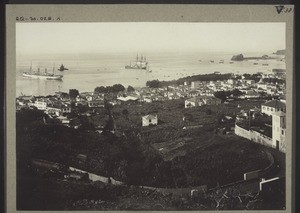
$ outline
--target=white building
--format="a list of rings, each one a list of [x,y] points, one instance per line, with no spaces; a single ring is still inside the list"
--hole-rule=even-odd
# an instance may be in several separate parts
[[[284,102],[277,100],[272,100],[270,101],[269,101],[261,105],[261,109],[262,113],[264,113],[270,116],[274,113],[277,112],[286,112],[286,104]]]
[[[47,105],[46,101],[42,100],[36,100],[34,104],[35,108],[36,106],[38,110],[46,110],[47,106]]]
[[[227,83],[232,85],[235,84],[236,84],[236,80],[234,79],[229,79],[228,78]]]
[[[211,96],[198,96],[200,97],[195,97],[185,100],[185,108],[195,107],[205,105],[217,105],[221,104],[221,100],[215,97]]]
[[[158,119],[157,115],[150,115],[152,114],[144,116],[142,118],[142,126],[144,126],[157,125],[158,123]]]
[[[286,128],[286,114],[283,112],[279,111],[272,114],[272,137],[273,147],[282,151],[285,152],[286,142],[285,144]]]
[[[202,82],[200,81],[194,81],[192,82],[191,83],[191,88],[193,89],[197,89],[201,87],[202,86]]]
[[[104,101],[102,100],[92,100],[87,102],[88,106],[88,107],[93,108],[100,107],[104,107]]]
[[[63,114],[64,113],[71,113],[71,107],[63,105],[50,105],[52,106],[48,106],[46,109],[46,113],[49,114],[59,116]]]

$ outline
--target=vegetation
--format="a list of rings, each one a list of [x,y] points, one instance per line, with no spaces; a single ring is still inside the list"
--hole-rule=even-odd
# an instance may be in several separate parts
[[[156,88],[163,87],[163,84],[158,80],[150,80],[152,81],[147,81],[146,83],[146,87],[147,86],[151,88]]]
[[[127,88],[127,92],[134,92],[136,90],[131,86],[129,85]]]
[[[269,83],[277,84],[276,83],[280,84],[284,84],[287,82],[283,79],[273,78],[264,78],[264,80],[263,78],[264,82]]]
[[[230,175],[218,175],[208,171],[207,176],[202,174],[205,170],[203,166],[207,166],[207,171],[215,169],[220,173],[222,167],[232,160],[239,157],[234,155],[235,149],[226,151],[219,157],[215,156],[217,164],[208,156],[213,156],[221,141],[225,143],[228,148],[237,147],[242,139],[234,137],[226,137],[215,135],[215,131],[220,125],[219,119],[225,114],[234,114],[237,110],[236,106],[215,106],[185,109],[182,103],[171,101],[146,104],[140,109],[137,104],[129,106],[119,106],[109,110],[114,119],[110,118],[106,124],[107,134],[101,134],[87,131],[93,131],[95,127],[99,125],[96,118],[80,117],[82,125],[80,131],[57,125],[43,125],[40,111],[36,111],[37,115],[31,115],[32,111],[17,113],[18,126],[18,150],[18,154],[22,162],[29,162],[31,158],[40,158],[68,165],[73,165],[98,174],[112,176],[125,182],[136,185],[148,185],[164,187],[182,187],[206,184],[213,185],[219,182],[229,182],[240,178],[244,170],[237,165],[233,164],[237,170]],[[157,111],[160,123],[157,127],[141,128],[141,110],[145,113]],[[245,160],[250,156],[246,156],[238,162],[247,161],[249,165],[242,165],[244,169],[256,169],[255,165],[264,165],[265,159],[257,156],[253,150],[252,156],[263,163],[258,163],[254,160],[250,161]],[[91,161],[81,166],[75,156],[81,153],[88,155]],[[192,115],[193,119],[185,122],[182,119],[184,112]],[[113,128],[111,123],[116,123],[117,129],[117,135],[110,133]],[[194,163],[199,161],[208,162],[199,167]],[[196,128],[183,130],[183,126],[196,126]],[[21,122],[31,116],[27,124]],[[193,165],[195,169],[191,173],[189,165]],[[104,116],[101,120],[109,118],[106,111]],[[175,149],[168,145],[173,141]],[[164,147],[164,153],[158,150]],[[201,172],[203,178],[198,178]],[[121,126],[122,132],[118,130]]]
[[[79,91],[76,89],[70,89],[69,92],[69,97],[72,99],[74,99],[79,95]]]
[[[244,93],[237,89],[233,89],[235,90],[222,91],[218,91],[214,93],[214,96],[222,100],[223,103],[227,98],[231,96],[234,97],[239,97],[239,96],[244,94]]]
[[[37,158],[69,165],[104,176],[109,176],[132,185],[145,185],[161,187],[185,187],[203,185],[211,187],[242,179],[242,173],[266,167],[270,163],[262,151],[264,147],[233,135],[227,136],[216,134],[215,130],[221,126],[220,119],[225,115],[234,115],[240,110],[235,106],[239,105],[246,109],[261,105],[259,101],[239,101],[217,106],[208,106],[185,109],[181,99],[176,101],[156,102],[147,104],[133,103],[129,105],[111,106],[99,111],[100,114],[89,117],[82,117],[82,123],[86,122],[86,127],[77,130],[55,124],[49,125],[43,124],[44,114],[38,110],[22,110],[17,113],[17,148],[18,196],[22,197],[17,204],[23,209],[32,209],[32,205],[39,209],[60,209],[141,210],[228,209],[233,208],[242,209],[246,206],[235,204],[229,205],[234,199],[225,200],[217,206],[216,200],[218,196],[213,195],[204,199],[197,200],[163,195],[152,191],[125,187],[111,187],[89,183],[83,184],[47,179],[41,179],[30,173],[28,167],[32,158]],[[111,114],[117,125],[116,135],[111,133],[101,134],[91,131],[93,128],[87,125],[97,126]],[[141,128],[141,115],[151,112],[157,112],[159,120],[159,126]],[[88,155],[88,161],[82,162],[77,159],[78,154]],[[43,198],[53,205],[43,204]],[[193,128],[183,130],[184,126]],[[154,205],[159,201],[161,206]],[[34,201],[41,204],[33,205]],[[183,115],[187,118],[184,122]]]
[[[146,82],[146,86],[153,88],[157,88],[162,87],[173,85],[182,85],[185,83],[183,82],[201,81],[211,81],[226,80],[230,79],[232,76],[232,74],[203,74],[199,75],[190,76],[186,77],[177,79],[179,80],[167,81],[162,81],[156,80],[148,81]]]
[[[103,87],[105,86],[96,87],[94,90],[95,93],[117,93],[123,91],[125,91],[125,87],[122,85],[120,84],[116,84],[112,86]]]

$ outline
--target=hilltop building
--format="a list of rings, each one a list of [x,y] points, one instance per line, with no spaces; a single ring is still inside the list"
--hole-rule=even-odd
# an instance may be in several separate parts
[[[269,101],[261,105],[261,109],[262,113],[264,113],[270,116],[274,113],[277,112],[286,112],[286,104],[284,102],[277,100],[272,100],[270,101]]]
[[[143,116],[142,119],[142,126],[144,126],[157,125],[158,123],[158,119],[157,115],[156,115],[148,114],[150,115]]]
[[[286,134],[286,115],[284,112],[280,111],[272,114],[272,137],[273,147],[282,151],[285,151],[286,144],[285,140]]]

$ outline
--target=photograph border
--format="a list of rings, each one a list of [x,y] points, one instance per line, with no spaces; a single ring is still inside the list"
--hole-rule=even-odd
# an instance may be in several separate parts
[[[287,80],[286,85],[287,109],[286,168],[286,209],[277,211],[278,212],[292,212],[293,191],[292,182],[292,178],[294,174],[292,170],[295,159],[295,117],[293,116],[295,112],[295,85],[294,80],[295,76],[294,65],[294,17],[293,13],[286,13],[278,14],[274,5],[170,5],[125,5],[6,5],[6,77],[5,81],[6,93],[5,98],[6,108],[6,127],[6,208],[10,211],[17,212],[16,207],[16,152],[15,148],[16,144],[15,123],[15,91],[16,83],[15,79],[16,59],[15,32],[16,17],[55,17],[61,19],[56,22],[286,22],[286,60]],[[293,8],[292,4],[286,6]],[[37,22],[46,22],[38,20]],[[21,22],[29,22],[25,20]]]

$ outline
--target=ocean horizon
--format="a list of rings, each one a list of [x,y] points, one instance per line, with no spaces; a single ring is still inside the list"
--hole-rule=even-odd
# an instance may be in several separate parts
[[[285,69],[285,62],[277,60],[263,60],[255,61],[258,65],[255,65],[253,60],[230,63],[232,55],[240,53],[202,53],[196,52],[192,53],[184,52],[180,52],[170,53],[167,52],[163,53],[138,53],[140,58],[142,54],[146,58],[149,64],[149,68],[150,72],[146,70],[141,70],[125,69],[125,66],[136,60],[137,53],[112,53],[90,54],[81,54],[59,55],[39,55],[17,56],[16,71],[16,96],[23,95],[51,95],[58,91],[68,92],[71,89],[77,89],[81,92],[90,92],[99,86],[109,86],[119,83],[125,86],[141,87],[146,86],[147,81],[156,79],[165,81],[174,80],[184,77],[217,72],[224,73],[233,73],[237,74],[262,72],[266,73],[270,72],[275,68]],[[49,73],[54,69],[54,73],[64,75],[63,80],[60,81],[54,80],[30,79],[22,76],[22,73],[30,70],[31,65],[33,70],[39,69],[42,73],[46,68]],[[245,53],[244,56],[249,57],[267,55],[272,56],[272,53],[266,53],[259,52],[255,53]],[[57,70],[62,64],[69,69],[62,72]],[[269,66],[263,66],[266,62]]]

